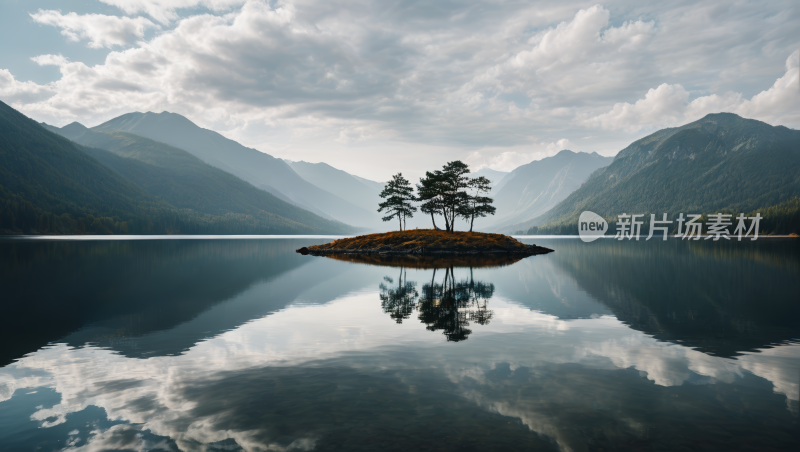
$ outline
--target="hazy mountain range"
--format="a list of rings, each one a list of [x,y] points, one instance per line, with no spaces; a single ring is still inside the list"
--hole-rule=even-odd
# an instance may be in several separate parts
[[[152,233],[178,231],[189,233],[343,233],[386,228],[377,209],[384,184],[352,175],[328,164],[278,159],[238,143],[173,113],[128,113],[90,129],[76,122],[60,128],[38,124],[0,102],[0,151],[0,230],[38,232]],[[750,209],[774,206],[800,194],[800,132],[729,114],[715,114],[681,127],[661,130],[626,147],[614,158],[565,150],[556,155],[523,165],[508,173],[483,167],[469,177],[486,176],[491,182],[496,215],[475,222],[479,229],[508,233],[541,226],[543,231],[575,223],[582,210],[591,210],[609,218],[625,212],[711,213],[719,209]],[[429,217],[419,215],[408,222],[408,227],[431,227]],[[793,203],[776,209],[795,209]]]
[[[143,188],[150,194],[158,197],[176,207],[192,209],[196,211],[213,215],[224,215],[231,212],[254,215],[264,212],[275,213],[287,218],[304,217],[303,223],[313,222],[310,212],[283,201],[272,195],[229,173],[205,163],[198,158],[181,149],[134,134],[125,132],[99,132],[85,127],[76,122],[61,128],[45,125],[46,128],[84,146],[85,152]]]
[[[0,230],[9,232],[36,233],[91,233],[122,234],[126,233],[287,234],[349,233],[355,230],[350,226],[326,219],[286,202],[227,173],[205,164],[185,151],[132,134],[110,134],[93,132],[75,123],[59,130],[75,138],[113,151],[87,147],[54,133],[0,101]]]
[[[367,210],[324,190],[302,178],[282,160],[251,148],[248,148],[213,131],[201,128],[182,116],[174,113],[137,113],[123,114],[92,129],[103,132],[114,131],[131,132],[185,150],[209,164],[228,172],[260,188],[273,193],[278,192],[299,206],[325,217],[335,219],[344,223],[366,227],[380,227],[380,220],[374,209]]]
[[[562,150],[557,155],[520,166],[508,174],[493,187],[492,195],[497,212],[494,218],[478,224],[490,224],[492,229],[499,229],[534,219],[548,211],[577,189],[586,181],[591,173],[613,162],[613,157],[603,157],[596,153],[577,153],[567,150]]]
[[[468,175],[472,178],[481,177],[485,177],[491,181],[492,188],[496,186],[510,173],[496,170],[486,167],[485,167]]]
[[[322,189],[327,191],[340,198],[345,199],[366,211],[373,212],[377,220],[378,214],[376,210],[381,200],[379,195],[383,188],[383,184],[355,177],[344,171],[335,168],[325,163],[310,163],[302,161],[296,162],[288,160],[284,160],[300,177]]]

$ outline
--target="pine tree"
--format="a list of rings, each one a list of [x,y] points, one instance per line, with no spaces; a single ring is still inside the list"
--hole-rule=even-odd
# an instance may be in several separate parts
[[[472,232],[475,218],[485,217],[488,215],[494,215],[496,211],[495,207],[491,205],[493,201],[492,198],[481,195],[488,194],[491,190],[491,181],[481,175],[481,177],[470,179],[468,183],[468,188],[473,192],[468,197],[466,203],[462,204],[458,211],[458,215],[470,222],[470,227],[469,231]]]
[[[426,177],[421,178],[418,187],[418,200],[423,202],[421,209],[424,213],[430,213],[433,221],[433,214],[440,214],[444,218],[446,231],[450,232],[454,231],[454,224],[459,210],[466,204],[469,197],[465,191],[468,187],[469,179],[466,175],[469,171],[469,166],[459,160],[446,163],[442,169],[431,172],[426,172]]]
[[[420,183],[417,186],[417,200],[421,202],[420,211],[426,214],[430,214],[434,230],[441,230],[436,224],[434,215],[440,214],[443,208],[443,204],[440,186],[441,182],[440,171],[434,172],[426,172],[426,176],[420,179]]]
[[[406,218],[412,218],[414,213],[418,209],[410,203],[416,200],[413,194],[413,190],[409,181],[402,176],[402,173],[398,173],[387,183],[380,195],[385,201],[379,204],[379,212],[386,210],[387,215],[383,217],[383,221],[389,221],[396,217],[398,218],[401,232],[404,228]]]

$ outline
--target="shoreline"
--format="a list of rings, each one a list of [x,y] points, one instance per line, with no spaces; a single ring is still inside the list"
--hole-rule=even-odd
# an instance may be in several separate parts
[[[554,252],[554,250],[536,245],[529,245],[529,248],[521,250],[503,249],[449,249],[439,248],[427,249],[422,247],[406,251],[387,250],[382,248],[353,250],[334,248],[321,250],[302,247],[295,252],[305,255],[321,256],[342,255],[350,255],[354,256],[363,255],[367,256],[371,255],[394,256],[416,256],[420,257],[431,256],[439,257],[442,256],[469,256],[492,255],[531,256]]]
[[[528,256],[551,253],[553,250],[535,245],[524,244],[512,237],[500,234],[460,231],[448,232],[430,229],[414,229],[410,230],[371,234],[341,239],[329,243],[299,248],[296,252],[305,255],[323,256],[338,255],[375,255],[398,256],[452,256],[507,255]]]

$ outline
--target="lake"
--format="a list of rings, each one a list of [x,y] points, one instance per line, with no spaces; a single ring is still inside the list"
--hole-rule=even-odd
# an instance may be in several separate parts
[[[492,451],[497,450],[800,450],[800,241],[792,238],[736,242],[628,241],[537,238],[522,241],[555,249],[554,253],[506,262],[345,260],[299,255],[294,249],[331,240],[307,238],[221,239],[0,240],[2,299],[0,366],[0,451],[109,450],[227,451],[368,450]]]

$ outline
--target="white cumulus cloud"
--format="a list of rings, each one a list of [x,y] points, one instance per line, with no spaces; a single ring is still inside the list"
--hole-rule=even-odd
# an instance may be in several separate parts
[[[146,29],[156,27],[152,21],[142,17],[133,18],[112,16],[97,14],[91,14],[79,15],[73,12],[64,15],[59,11],[38,9],[38,12],[30,14],[35,22],[60,28],[62,34],[72,41],[89,40],[88,47],[97,48],[119,46],[128,46],[143,38]]]
[[[628,0],[614,0],[593,6],[577,0],[531,2],[466,0],[459,2],[415,2],[399,9],[379,0],[284,0],[103,0],[129,17],[119,17],[32,10],[35,19],[61,29],[67,39],[78,39],[94,47],[111,48],[103,62],[90,63],[77,56],[30,55],[38,63],[58,66],[60,78],[44,85],[26,81],[14,69],[5,74],[0,98],[36,120],[61,125],[77,120],[90,126],[132,111],[173,111],[257,149],[291,160],[325,161],[335,154],[345,170],[382,179],[390,177],[389,167],[413,176],[421,170],[412,163],[420,158],[435,159],[434,167],[477,151],[485,158],[479,164],[507,165],[548,155],[545,144],[570,139],[574,151],[613,153],[641,136],[643,128],[674,125],[711,111],[729,111],[792,127],[800,127],[800,120],[790,107],[796,101],[797,69],[783,70],[785,57],[796,50],[794,17],[779,4],[736,3],[722,9],[708,4],[646,5]]]
[[[475,170],[486,167],[500,171],[510,171],[522,165],[538,160],[555,155],[562,150],[569,149],[571,146],[570,140],[563,138],[553,142],[541,142],[517,149],[512,150],[494,149],[487,149],[470,153],[464,160]]]
[[[30,81],[20,82],[6,69],[0,69],[0,98],[9,103],[14,104],[24,104],[40,102],[55,95],[55,90],[50,85],[40,85]]]
[[[657,32],[654,21],[644,22],[640,20],[625,23],[619,27],[608,27],[610,12],[598,4],[590,8],[579,10],[570,22],[565,21],[533,36],[527,41],[530,47],[512,55],[508,59],[476,77],[462,88],[463,96],[474,101],[505,92],[523,92],[531,98],[546,99],[553,95],[570,97],[578,93],[587,93],[611,87],[618,87],[627,83],[627,79],[637,74],[631,60],[637,57],[635,50],[645,45]]]
[[[178,18],[177,10],[185,8],[191,8],[201,6],[208,8],[214,11],[221,11],[243,4],[247,0],[99,0],[104,3],[118,7],[128,14],[145,13],[159,22],[166,24]]]
[[[774,82],[772,87],[755,95],[750,99],[744,99],[741,93],[729,92],[720,95],[714,94],[699,97],[689,102],[690,93],[679,84],[663,84],[647,92],[644,97],[633,104],[625,102],[615,104],[610,111],[595,116],[579,118],[579,124],[610,130],[624,130],[633,132],[646,128],[653,128],[679,125],[696,120],[710,113],[725,112],[733,112],[747,118],[752,118],[775,124],[796,124],[800,119],[800,113],[797,107],[800,103],[800,69],[798,69],[798,58],[800,51],[795,51],[786,60],[786,73]]]

